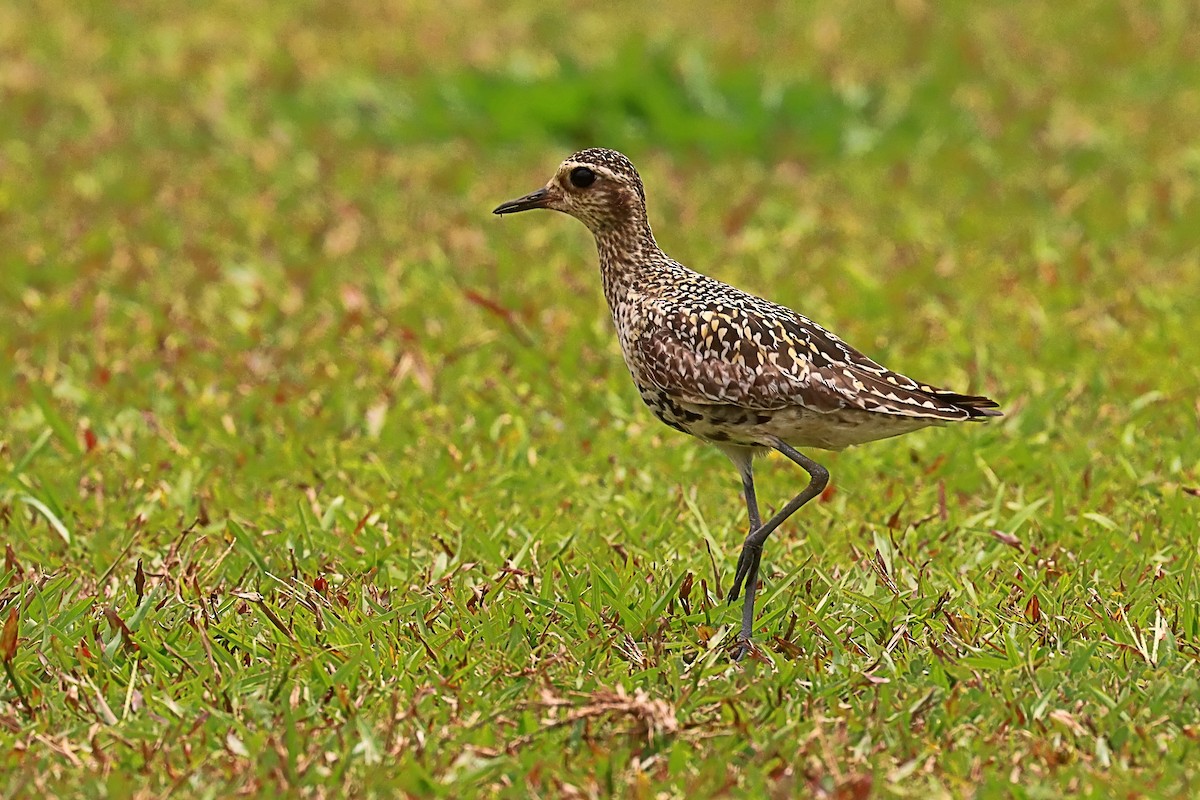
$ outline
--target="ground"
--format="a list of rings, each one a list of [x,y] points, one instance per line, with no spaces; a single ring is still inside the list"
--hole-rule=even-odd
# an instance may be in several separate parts
[[[1193,3],[1012,3],[688,4],[394,4],[83,4],[51,0],[0,6],[0,543],[0,795],[248,795],[569,796],[1180,796],[1197,791],[1200,455],[1200,235],[1200,17]],[[722,455],[656,423],[631,388],[603,302],[590,236],[578,222],[545,211],[497,221],[491,208],[539,186],[569,151],[591,145],[621,148],[641,167],[659,243],[680,261],[802,311],[890,366],[924,380],[997,398],[1007,416],[825,455],[833,486],[770,539],[757,629],[763,658],[733,665],[727,651],[739,612],[723,603],[746,524],[737,475]],[[759,466],[763,510],[783,504],[805,477],[783,458]]]

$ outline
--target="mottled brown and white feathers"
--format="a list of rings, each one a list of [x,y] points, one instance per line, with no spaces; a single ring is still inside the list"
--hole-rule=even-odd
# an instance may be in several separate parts
[[[605,296],[611,309],[626,363],[647,405],[668,425],[721,445],[763,447],[775,436],[792,445],[835,449],[948,422],[998,416],[997,404],[986,397],[956,393],[914,380],[883,367],[802,314],[696,272],[669,258],[657,245],[648,223],[643,185],[637,170],[622,153],[595,147],[570,155],[544,189],[495,209],[497,214],[543,207],[565,212],[583,221],[596,237]]]

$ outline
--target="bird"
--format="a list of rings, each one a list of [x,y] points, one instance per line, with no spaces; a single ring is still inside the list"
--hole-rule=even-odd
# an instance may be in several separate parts
[[[628,157],[612,149],[587,148],[566,157],[544,187],[494,208],[496,216],[543,208],[568,214],[583,223],[593,234],[598,254],[601,282],[627,368],[644,403],[666,425],[717,447],[732,461],[740,476],[749,523],[727,600],[731,606],[743,595],[740,631],[733,640],[735,662],[754,651],[754,604],[765,540],[791,516],[826,489],[830,472],[798,448],[833,451],[938,425],[1003,416],[996,402],[984,396],[959,393],[918,381],[884,367],[804,315],[686,267],[662,252],[651,230],[642,178]],[[754,482],[753,459],[773,451],[779,452],[808,473],[808,484],[766,521],[761,520]]]

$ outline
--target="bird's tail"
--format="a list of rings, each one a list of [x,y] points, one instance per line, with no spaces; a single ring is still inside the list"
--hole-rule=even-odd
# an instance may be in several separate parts
[[[977,395],[968,395],[942,390],[934,393],[937,398],[946,401],[967,411],[970,419],[979,419],[1003,416],[1003,412],[1000,411],[998,403],[985,396]]]

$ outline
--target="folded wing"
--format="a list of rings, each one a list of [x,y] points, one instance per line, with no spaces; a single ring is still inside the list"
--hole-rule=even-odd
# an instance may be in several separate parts
[[[986,397],[961,394],[918,382],[883,367],[810,320],[783,307],[771,304],[765,309],[718,306],[696,312],[661,307],[657,322],[633,343],[643,377],[670,394],[689,403],[732,405],[761,410],[798,406],[825,413],[849,407],[876,413],[936,420],[963,420],[1000,415],[995,403]]]

